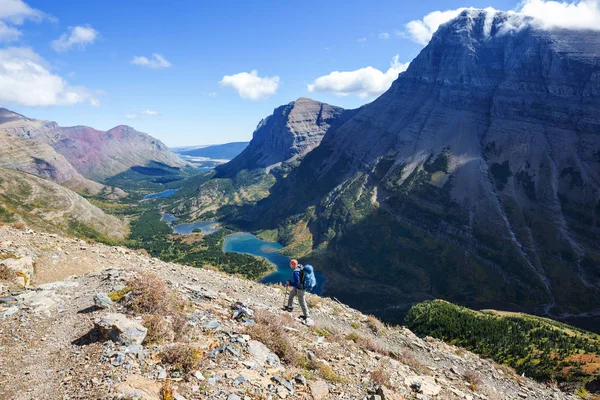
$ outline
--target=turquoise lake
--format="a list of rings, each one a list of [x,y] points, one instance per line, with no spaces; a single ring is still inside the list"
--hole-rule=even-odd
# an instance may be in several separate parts
[[[217,232],[221,228],[220,224],[216,221],[203,221],[192,223],[174,225],[170,224],[178,219],[170,214],[163,214],[161,220],[161,221],[169,223],[174,233],[179,234],[188,235],[192,233],[195,229],[201,229],[202,234],[206,235],[211,234]]]
[[[278,269],[261,280],[261,282],[271,284],[276,283],[280,283],[284,284],[286,280],[292,280],[292,272],[289,266],[290,258],[276,252],[283,247],[280,243],[264,241],[249,233],[236,233],[225,238],[223,249],[224,252],[234,252],[248,254],[264,258],[271,263]],[[317,280],[317,285],[313,291],[316,294],[321,294],[326,280],[325,276],[319,272],[314,272]],[[314,266],[316,270],[319,266]]]

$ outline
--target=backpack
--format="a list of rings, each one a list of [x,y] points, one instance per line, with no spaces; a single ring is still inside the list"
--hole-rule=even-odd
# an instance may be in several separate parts
[[[312,290],[317,284],[314,269],[309,263],[301,268],[300,275],[300,281],[303,288],[304,289]]]

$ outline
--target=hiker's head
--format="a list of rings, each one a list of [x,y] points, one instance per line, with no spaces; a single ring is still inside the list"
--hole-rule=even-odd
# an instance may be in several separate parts
[[[298,265],[298,261],[296,259],[292,259],[290,262],[290,268],[295,269]]]

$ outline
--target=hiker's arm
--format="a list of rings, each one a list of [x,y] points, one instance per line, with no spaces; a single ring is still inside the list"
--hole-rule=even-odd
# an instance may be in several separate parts
[[[293,282],[292,286],[295,287],[299,286],[300,282],[299,272],[298,271],[294,271],[293,274]]]

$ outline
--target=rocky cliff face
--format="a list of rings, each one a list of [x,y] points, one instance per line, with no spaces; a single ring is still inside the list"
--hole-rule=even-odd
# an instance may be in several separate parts
[[[187,165],[184,161],[174,154],[160,141],[146,134],[125,126],[118,126],[106,132],[83,126],[71,127],[60,127],[54,122],[31,119],[5,109],[0,109],[0,139],[6,142],[5,148],[13,147],[12,151],[4,151],[0,159],[4,167],[23,170],[62,183],[80,175],[79,180],[83,179],[82,175],[89,179],[98,181],[115,175],[137,165],[145,165],[152,160],[176,167]]]
[[[113,239],[124,239],[128,231],[127,224],[115,217],[107,215],[101,210],[76,193],[53,182],[26,173],[0,168],[0,222],[22,222],[31,228],[52,232],[100,239],[100,236]]]
[[[216,168],[218,177],[231,177],[243,169],[267,168],[302,157],[319,145],[326,132],[333,127],[341,125],[354,112],[306,98],[299,99],[274,110],[273,114],[260,122],[254,133],[251,141],[244,151],[228,163]]]
[[[357,279],[352,291],[331,283],[329,290],[372,312],[398,314],[394,306],[420,298],[442,297],[477,306],[492,304],[557,315],[596,310],[600,292],[600,113],[600,32],[541,29],[531,20],[518,15],[480,11],[465,11],[456,19],[440,27],[429,44],[381,97],[360,109],[349,121],[327,133],[318,147],[306,156],[300,166],[272,188],[270,197],[262,202],[259,219],[272,225],[306,213],[310,206],[317,207],[313,225],[314,248],[326,248],[337,257],[320,261]]]

